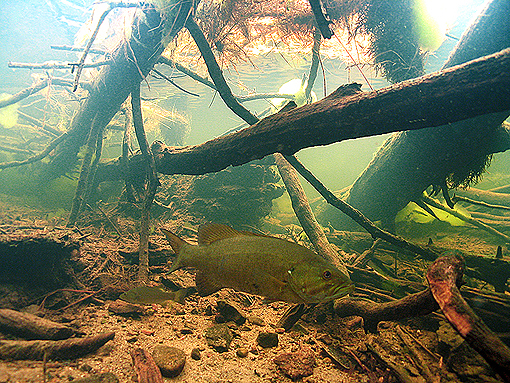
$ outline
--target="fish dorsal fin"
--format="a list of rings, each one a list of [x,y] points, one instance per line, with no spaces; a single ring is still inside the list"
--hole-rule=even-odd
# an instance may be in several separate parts
[[[200,296],[207,296],[214,293],[214,292],[218,291],[223,287],[212,281],[207,277],[206,273],[199,271],[198,271],[195,278],[196,287],[198,292]]]
[[[198,241],[199,245],[208,245],[214,242],[219,240],[241,236],[257,236],[257,234],[249,232],[236,230],[228,226],[223,224],[212,223],[208,223],[200,226],[198,232]]]

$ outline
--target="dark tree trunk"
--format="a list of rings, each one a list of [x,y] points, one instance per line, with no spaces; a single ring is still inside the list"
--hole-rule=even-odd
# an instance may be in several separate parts
[[[360,210],[371,220],[381,220],[391,229],[396,213],[411,201],[417,199],[429,185],[444,185],[446,179],[466,175],[473,168],[482,168],[488,156],[492,153],[509,149],[506,145],[501,146],[501,134],[507,134],[501,124],[508,116],[508,111],[429,129],[396,133],[383,144],[372,161],[351,187],[346,201]],[[446,68],[499,51],[510,46],[510,3],[506,0],[494,0],[488,4],[482,13],[461,40],[444,66]],[[345,219],[336,212],[329,210],[321,217],[341,227]],[[451,107],[448,103],[434,105],[438,110]],[[462,108],[471,108],[469,104]]]
[[[168,39],[172,39],[183,27],[193,5],[193,1],[185,0],[176,1],[172,16],[175,20],[163,20],[159,12],[155,10],[153,6],[146,6],[135,17],[129,39],[119,44],[111,54],[113,64],[103,67],[94,80],[87,99],[83,103],[73,119],[69,132],[69,138],[59,148],[50,165],[50,171],[53,176],[58,176],[63,174],[75,165],[78,151],[85,143],[93,121],[103,129],[118,111],[135,86],[147,76],[157,61],[164,48],[162,41],[164,25],[170,25],[168,32]]]

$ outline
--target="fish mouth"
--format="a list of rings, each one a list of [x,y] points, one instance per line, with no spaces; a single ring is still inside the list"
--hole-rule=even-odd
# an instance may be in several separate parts
[[[311,294],[299,289],[293,291],[306,303],[310,304],[317,303],[323,303],[327,302],[343,297],[348,294],[354,292],[354,284],[350,283],[348,285],[344,285],[338,286],[332,289],[327,289],[317,293],[318,294]]]
[[[328,301],[337,299],[342,297],[353,292],[355,287],[353,283],[349,283],[348,285],[340,286],[336,287],[333,291],[333,294],[327,296],[326,299]]]

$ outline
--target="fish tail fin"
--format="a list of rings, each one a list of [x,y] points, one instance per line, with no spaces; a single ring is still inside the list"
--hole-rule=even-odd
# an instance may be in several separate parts
[[[161,228],[161,230],[165,235],[173,250],[177,257],[172,264],[172,266],[168,273],[170,273],[184,266],[182,264],[181,249],[186,245],[190,245],[186,241],[180,238],[176,235],[167,229]]]

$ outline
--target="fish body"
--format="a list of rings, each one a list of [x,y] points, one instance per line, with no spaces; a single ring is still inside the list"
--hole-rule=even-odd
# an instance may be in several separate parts
[[[189,293],[188,289],[182,289],[175,291],[168,291],[156,286],[138,286],[120,295],[120,299],[130,303],[146,305],[155,304],[163,304],[170,300],[183,303],[185,298]]]
[[[226,225],[216,224],[200,225],[198,236],[198,246],[191,245],[166,229],[162,229],[178,257],[172,265],[170,272],[183,267],[192,267],[198,269],[196,280],[197,289],[200,295],[205,296],[225,287],[265,297],[271,301],[284,301],[292,303],[319,303],[329,301],[345,295],[353,290],[353,285],[349,278],[332,265],[306,247],[278,238],[235,230]]]

